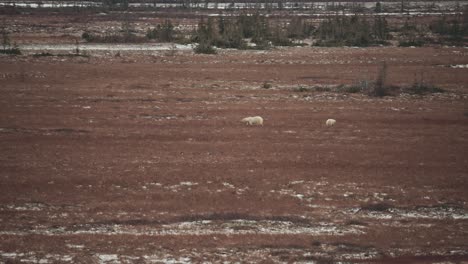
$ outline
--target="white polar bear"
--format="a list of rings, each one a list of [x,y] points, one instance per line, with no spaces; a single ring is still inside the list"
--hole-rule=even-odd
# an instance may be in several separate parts
[[[328,119],[326,122],[326,126],[330,127],[335,125],[336,124],[336,120],[334,119]]]
[[[241,122],[245,123],[249,125],[259,125],[263,126],[263,118],[259,116],[256,116],[252,117],[247,117],[242,119]]]

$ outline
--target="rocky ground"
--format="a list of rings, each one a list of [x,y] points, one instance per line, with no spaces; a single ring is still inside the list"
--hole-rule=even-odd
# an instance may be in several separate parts
[[[305,47],[257,51],[222,51],[217,55],[195,55],[190,51],[89,52],[89,57],[54,56],[35,57],[33,52],[17,57],[0,56],[0,262],[69,263],[173,263],[238,261],[247,262],[309,262],[468,263],[467,237],[468,227],[468,165],[467,50],[462,48],[309,48]],[[442,88],[446,92],[424,95],[411,95],[403,90],[393,96],[377,98],[325,89],[375,79],[383,61],[387,61],[387,84],[402,87],[421,80]],[[260,114],[265,120],[264,126],[245,126],[239,119]],[[324,121],[329,118],[337,119],[336,127],[326,127]]]

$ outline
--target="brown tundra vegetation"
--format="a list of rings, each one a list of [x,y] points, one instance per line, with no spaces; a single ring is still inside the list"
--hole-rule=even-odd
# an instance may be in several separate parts
[[[258,18],[270,33],[256,33],[257,45],[243,34],[236,43],[234,23],[223,24],[221,17],[241,15],[245,10],[134,7],[130,7],[62,8],[0,6],[4,55],[0,53],[0,263],[198,263],[202,262],[297,263],[468,263],[468,53],[463,8],[443,11],[455,13],[443,19],[442,12],[432,9],[427,13],[415,8],[401,13],[399,5],[387,11],[362,9],[360,14],[369,18],[344,20],[367,29],[377,11],[388,20],[388,34],[381,40],[369,31],[366,36],[334,19],[337,11],[278,8],[260,12]],[[305,12],[303,23],[311,30],[300,37],[288,34],[293,16]],[[238,120],[259,115],[265,120],[263,126],[247,126]],[[330,35],[328,29],[352,30],[342,36]],[[216,54],[200,54],[191,49],[198,45]],[[329,128],[325,123],[330,117],[338,121]],[[234,49],[219,46],[241,44]],[[340,11],[346,13],[352,5]]]

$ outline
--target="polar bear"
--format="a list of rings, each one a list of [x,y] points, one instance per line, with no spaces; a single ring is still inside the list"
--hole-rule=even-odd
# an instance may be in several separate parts
[[[252,117],[247,117],[242,119],[241,122],[245,123],[249,125],[259,125],[263,126],[263,118],[259,116],[256,116]]]
[[[336,120],[334,119],[328,119],[326,122],[326,126],[330,127],[335,125],[336,124]]]

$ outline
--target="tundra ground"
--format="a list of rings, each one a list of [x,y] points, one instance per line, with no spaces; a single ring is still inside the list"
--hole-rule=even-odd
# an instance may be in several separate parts
[[[452,262],[468,261],[468,138],[467,75],[468,50],[453,48],[382,48],[361,49],[345,48],[292,48],[267,51],[224,51],[217,55],[194,55],[190,52],[121,53],[119,57],[95,53],[88,57],[0,57],[0,261],[105,263],[233,261],[270,262],[332,261],[405,263]],[[366,95],[296,89],[302,87],[327,87],[375,79],[382,60],[388,63],[387,83],[402,87],[420,79],[446,89],[445,93],[418,96],[403,94],[375,99]],[[256,115],[264,117],[264,126],[247,126],[239,121],[243,118]],[[338,120],[334,127],[324,126],[328,117]],[[266,81],[272,88],[263,88]]]

